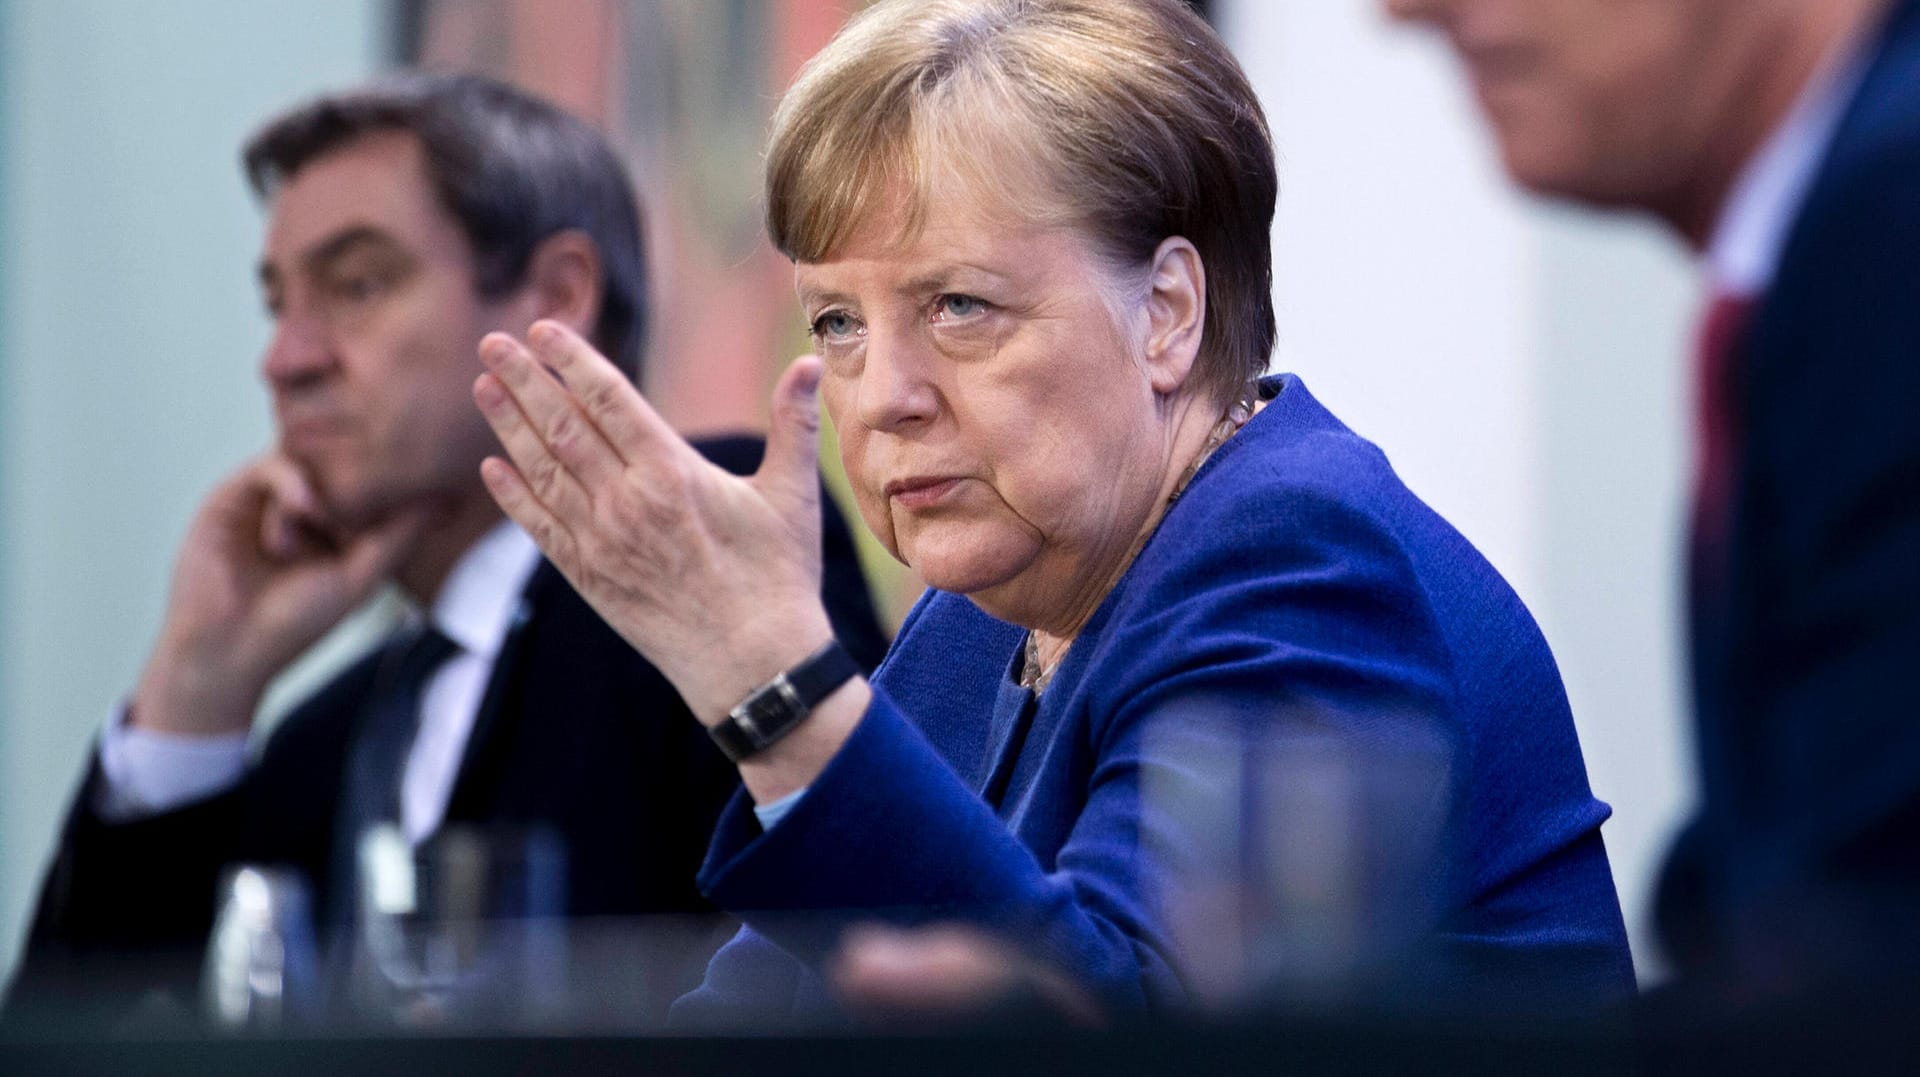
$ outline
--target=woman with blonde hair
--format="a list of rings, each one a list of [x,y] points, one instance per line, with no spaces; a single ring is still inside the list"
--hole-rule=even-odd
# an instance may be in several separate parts
[[[749,480],[703,464],[584,341],[554,325],[536,326],[527,343],[489,337],[475,397],[508,451],[483,469],[494,495],[613,626],[669,676],[738,767],[746,790],[719,824],[701,881],[709,895],[748,923],[682,1012],[753,1003],[767,1016],[832,1005],[820,971],[849,923],[957,921],[1000,938],[1110,1011],[1185,1005],[1208,971],[1172,927],[1171,888],[1212,840],[1177,792],[1207,779],[1196,760],[1232,758],[1247,745],[1332,741],[1363,759],[1413,757],[1434,761],[1410,817],[1431,828],[1437,859],[1418,874],[1412,922],[1429,982],[1514,1004],[1599,1005],[1632,991],[1624,932],[1571,717],[1549,650],[1518,598],[1468,543],[1403,487],[1379,451],[1338,423],[1293,376],[1262,377],[1274,342],[1269,236],[1277,184],[1263,112],[1235,61],[1207,25],[1176,0],[887,0],[858,15],[804,71],[777,111],[766,169],[772,241],[795,262],[797,291],[817,348],[780,380],[766,464]],[[872,682],[854,675],[833,642],[817,594],[817,387],[865,523],[930,585]]]

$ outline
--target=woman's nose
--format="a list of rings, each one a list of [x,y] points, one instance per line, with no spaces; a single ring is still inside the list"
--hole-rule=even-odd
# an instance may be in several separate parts
[[[858,411],[862,423],[871,429],[892,432],[933,420],[939,409],[939,391],[929,376],[931,355],[928,345],[911,334],[883,334],[876,332],[867,341],[858,388]]]

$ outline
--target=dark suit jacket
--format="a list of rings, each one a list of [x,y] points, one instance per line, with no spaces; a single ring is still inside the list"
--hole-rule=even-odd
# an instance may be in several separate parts
[[[550,564],[542,563],[526,587],[524,620],[510,635],[497,661],[448,804],[446,822],[546,828],[562,838],[568,865],[566,909],[573,917],[712,912],[693,881],[718,813],[737,784],[737,771],[715,748],[664,677],[604,623]],[[177,810],[128,823],[106,823],[93,811],[97,761],[80,790],[43,890],[14,1002],[35,1008],[109,1016],[126,994],[161,986],[190,992],[214,913],[219,876],[234,862],[286,863],[307,874],[321,909],[339,881],[331,878],[334,820],[350,745],[373,684],[379,649],[331,681],[284,720],[238,788]],[[824,597],[840,640],[870,670],[885,649],[845,521],[826,499]],[[696,444],[710,459],[738,474],[756,468],[763,445],[757,438],[726,438]]]
[[[1920,949],[1920,797],[1920,0],[1896,0],[1871,48],[1864,75],[1789,234],[1775,282],[1760,300],[1737,357],[1736,413],[1744,433],[1735,479],[1731,536],[1720,563],[1705,568],[1724,585],[1694,589],[1692,653],[1704,806],[1671,858],[1659,905],[1663,933],[1683,970],[1722,970],[1742,991],[1799,990],[1813,979],[1857,979],[1909,966]]]

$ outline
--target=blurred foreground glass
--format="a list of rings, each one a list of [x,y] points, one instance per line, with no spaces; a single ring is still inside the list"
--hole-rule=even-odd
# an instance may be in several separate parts
[[[1184,961],[1195,1004],[1205,1011],[1229,1013],[1257,1010],[1373,1012],[1400,1008],[1425,971],[1426,944],[1452,892],[1449,865],[1452,753],[1447,737],[1417,719],[1368,723],[1364,731],[1306,714],[1254,720],[1196,705],[1161,715],[1150,725],[1147,758],[1163,761],[1142,776],[1143,812],[1155,836],[1179,835],[1180,846],[1148,849],[1158,862],[1169,929]]]
[[[272,1032],[311,1024],[318,1016],[321,1002],[319,965],[314,940],[312,908],[306,884],[290,871],[242,865],[228,873],[221,891],[225,896],[211,937],[202,981],[204,1015],[214,1028],[233,1031]]]
[[[655,1034],[665,1031],[672,1002],[700,984],[712,953],[738,928],[732,919],[718,914],[617,917],[568,917],[566,858],[559,840],[548,831],[452,827],[414,848],[396,827],[369,829],[358,847],[358,915],[317,944],[309,886],[291,870],[242,865],[227,877],[222,910],[207,950],[202,981],[203,1014],[210,1028],[248,1034],[496,1032]]]
[[[565,925],[565,857],[558,839],[546,831],[484,831],[451,826],[413,848],[397,827],[385,825],[368,829],[358,845],[358,917],[347,960],[347,997],[354,1022],[401,1029],[474,1028],[512,1029],[553,1024],[562,1014],[566,994],[568,953]]]

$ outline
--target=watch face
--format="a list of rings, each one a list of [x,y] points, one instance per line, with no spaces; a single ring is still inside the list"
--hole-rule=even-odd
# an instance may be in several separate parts
[[[733,719],[756,747],[763,747],[787,727],[805,715],[806,709],[783,675],[769,686],[743,702],[733,713]]]
[[[775,693],[764,693],[746,702],[736,718],[756,742],[763,742],[767,734],[778,729],[787,714],[783,699]]]

